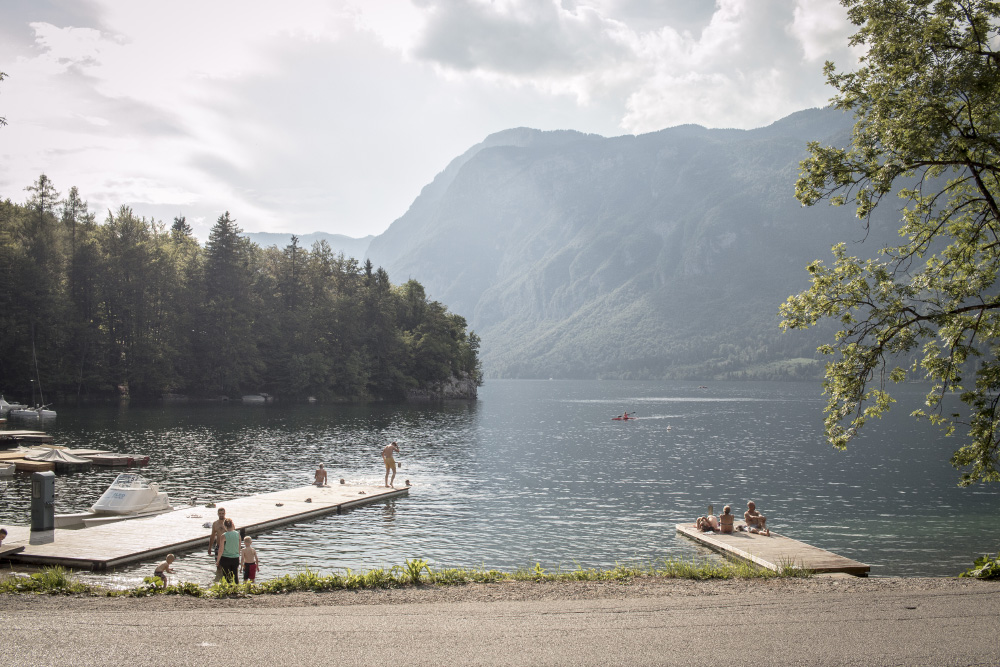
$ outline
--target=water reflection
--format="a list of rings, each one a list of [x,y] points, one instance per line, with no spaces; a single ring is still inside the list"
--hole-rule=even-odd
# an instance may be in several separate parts
[[[439,405],[176,405],[76,410],[64,407],[50,429],[60,443],[151,455],[147,476],[162,483],[175,501],[215,501],[309,483],[318,462],[324,462],[333,480],[382,484],[381,446],[394,439],[401,445],[399,480],[412,479],[412,495],[255,536],[263,578],[301,570],[388,567],[421,557],[439,566],[492,567],[607,567],[623,561],[649,562],[665,556],[703,556],[706,552],[675,533],[674,524],[730,503],[738,516],[752,497],[778,531],[873,565],[873,574],[952,575],[970,565],[973,557],[995,549],[991,529],[981,521],[997,511],[998,494],[990,488],[959,489],[947,458],[956,445],[904,416],[920,402],[919,389],[902,396],[893,416],[877,422],[845,453],[830,449],[820,437],[822,402],[817,385],[770,383],[714,384],[707,389],[684,383],[499,381],[483,387],[480,402]],[[57,477],[57,504],[59,512],[85,511],[112,481],[118,470],[102,469]],[[2,498],[0,522],[27,524],[29,475],[17,475]],[[200,550],[182,556],[174,566],[184,579],[208,583],[214,573],[214,561]],[[113,574],[122,581],[137,581],[149,571],[149,562]],[[637,422],[610,421],[625,409],[638,412]]]

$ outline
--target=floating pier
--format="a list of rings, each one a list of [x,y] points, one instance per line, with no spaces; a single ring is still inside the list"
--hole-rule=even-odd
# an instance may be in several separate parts
[[[81,529],[61,529],[33,532],[26,526],[8,526],[8,537],[3,544],[4,548],[24,547],[20,552],[3,554],[5,559],[26,564],[55,565],[100,571],[170,553],[198,548],[207,551],[210,531],[205,525],[217,519],[217,508],[223,507],[241,533],[253,535],[278,527],[344,511],[367,504],[407,495],[410,487],[387,488],[379,486],[340,485],[321,487],[312,485],[218,502],[216,507],[201,505],[185,507],[151,517],[133,519]]]
[[[41,431],[21,430],[4,430],[0,432],[0,447],[8,447],[15,446],[22,443],[41,444],[45,444],[54,442],[54,437]]]
[[[739,531],[729,534],[714,532],[703,532],[691,524],[676,524],[678,532],[723,555],[754,563],[762,567],[777,571],[785,566],[792,566],[818,573],[845,573],[857,576],[867,576],[871,566],[770,531],[770,536]]]

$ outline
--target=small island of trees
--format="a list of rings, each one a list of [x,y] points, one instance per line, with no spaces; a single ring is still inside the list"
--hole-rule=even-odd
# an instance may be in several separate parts
[[[417,280],[393,286],[386,271],[334,252],[324,241],[303,249],[294,235],[286,248],[261,248],[249,241],[227,211],[218,218],[203,248],[182,216],[170,225],[140,217],[124,205],[99,224],[74,186],[64,200],[44,173],[26,190],[30,193],[24,205],[0,199],[0,390],[24,399],[39,388],[48,400],[89,400],[125,395],[147,400],[168,393],[211,398],[265,392],[284,398],[401,400],[414,391],[433,394],[441,384],[457,378],[474,388],[482,384],[478,337],[467,329],[467,320],[428,298]]]

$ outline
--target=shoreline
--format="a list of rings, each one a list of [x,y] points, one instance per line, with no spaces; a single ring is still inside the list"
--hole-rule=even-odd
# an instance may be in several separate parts
[[[856,577],[848,575],[819,575],[807,578],[723,579],[701,580],[658,577],[641,577],[625,581],[509,581],[444,585],[422,584],[383,589],[304,591],[212,598],[172,594],[156,594],[144,597],[106,596],[87,594],[29,593],[0,594],[0,607],[7,611],[26,610],[137,609],[162,611],[205,607],[270,608],[361,605],[368,606],[410,604],[425,605],[457,603],[488,604],[499,602],[542,602],[580,600],[613,600],[712,596],[778,594],[811,597],[841,596],[857,593],[874,594],[987,592],[1000,595],[1000,580],[934,577]]]

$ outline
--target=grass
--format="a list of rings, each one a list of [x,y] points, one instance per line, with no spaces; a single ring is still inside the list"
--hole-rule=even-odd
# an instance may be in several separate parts
[[[777,572],[744,562],[714,561],[699,561],[668,558],[648,565],[618,565],[609,569],[583,568],[546,570],[537,562],[534,567],[505,572],[493,569],[434,568],[424,559],[406,560],[404,565],[356,572],[348,569],[341,573],[323,574],[308,570],[263,581],[246,583],[219,582],[207,587],[188,582],[163,587],[147,576],[142,585],[126,590],[110,589],[75,581],[63,567],[48,567],[29,576],[14,576],[0,579],[0,594],[82,594],[112,597],[143,597],[155,595],[185,595],[194,597],[221,598],[309,591],[394,589],[412,586],[450,586],[477,583],[528,582],[577,582],[581,581],[626,583],[643,578],[665,578],[698,580],[721,579],[762,579],[808,577],[812,573],[788,563],[782,563]]]

